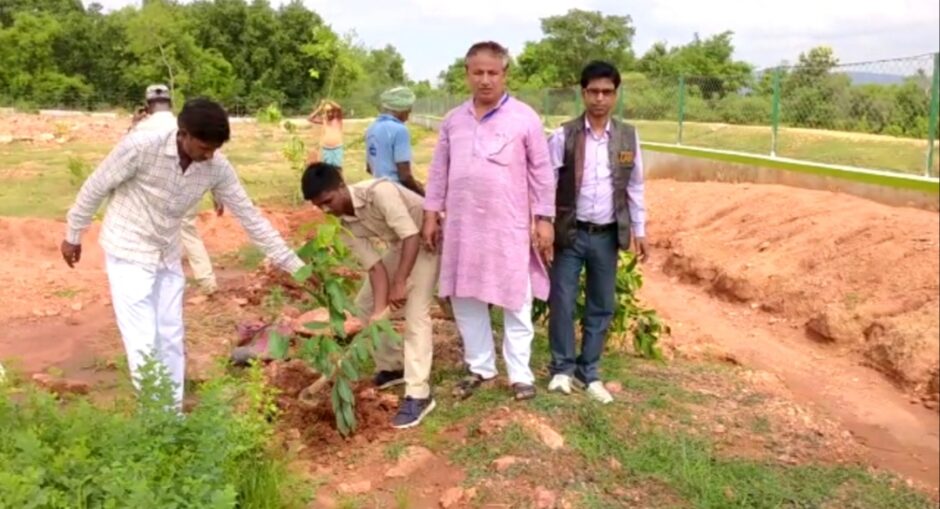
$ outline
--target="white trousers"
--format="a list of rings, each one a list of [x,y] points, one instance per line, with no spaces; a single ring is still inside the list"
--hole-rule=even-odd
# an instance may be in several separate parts
[[[496,363],[494,338],[489,310],[487,303],[473,298],[451,297],[451,303],[456,323],[464,344],[464,358],[471,372],[487,379],[494,377],[498,374]],[[534,330],[532,322],[532,297],[530,284],[524,306],[517,312],[503,308],[504,323],[503,357],[507,367],[510,383],[532,384],[535,378],[530,368],[531,347],[534,336]]]
[[[210,257],[200,236],[197,228],[196,221],[199,206],[198,202],[184,217],[181,223],[181,242],[195,280],[201,289],[208,294],[216,291],[217,284]]]
[[[147,356],[152,355],[166,368],[174,388],[174,402],[177,410],[182,409],[185,369],[183,302],[185,278],[179,261],[152,269],[106,254],[106,266],[116,319],[124,344],[133,383],[139,390],[139,374]]]

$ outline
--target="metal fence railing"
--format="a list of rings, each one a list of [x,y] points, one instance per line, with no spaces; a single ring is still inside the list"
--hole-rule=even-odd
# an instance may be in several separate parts
[[[823,163],[938,177],[937,131],[940,85],[940,53],[912,57],[843,65],[814,62],[761,70],[741,82],[719,77],[701,76],[653,77],[637,73],[625,73],[614,115],[638,125],[642,141],[656,142],[765,155]],[[578,87],[559,89],[513,91],[514,95],[536,109],[550,128],[582,111],[582,100]],[[419,99],[414,112],[440,117],[466,98],[438,95]]]

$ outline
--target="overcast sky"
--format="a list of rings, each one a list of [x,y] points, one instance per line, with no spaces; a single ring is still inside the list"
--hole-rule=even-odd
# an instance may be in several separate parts
[[[606,14],[631,15],[636,29],[634,48],[639,57],[656,41],[667,41],[670,45],[687,43],[696,31],[703,37],[726,30],[733,30],[737,57],[760,67],[775,65],[784,60],[794,61],[800,52],[817,45],[829,44],[843,63],[907,56],[937,51],[940,44],[940,4],[935,0],[788,0],[761,1],[749,0],[455,0],[304,0],[305,4],[316,11],[336,30],[342,33],[352,30],[369,46],[395,45],[405,58],[407,72],[415,79],[432,79],[476,40],[493,39],[507,45],[513,54],[519,54],[526,40],[538,40],[541,35],[539,18],[563,13],[572,8],[599,10]],[[96,0],[108,9],[140,4],[140,0]],[[271,0],[272,5],[281,4],[281,0]]]

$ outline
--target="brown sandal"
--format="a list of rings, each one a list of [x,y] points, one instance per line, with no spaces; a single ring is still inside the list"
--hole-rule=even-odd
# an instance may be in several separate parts
[[[534,385],[527,384],[521,383],[515,383],[511,385],[514,392],[514,398],[516,401],[520,401],[532,399],[536,397],[536,389]]]
[[[481,376],[475,373],[471,373],[458,382],[453,392],[454,396],[460,399],[466,399],[473,395],[473,393],[488,379],[485,379]]]

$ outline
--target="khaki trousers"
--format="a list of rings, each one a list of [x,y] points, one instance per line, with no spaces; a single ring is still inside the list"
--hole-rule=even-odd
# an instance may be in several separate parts
[[[380,347],[373,353],[377,371],[391,371],[403,369],[406,386],[405,395],[417,399],[429,398],[430,392],[430,377],[433,355],[433,333],[430,309],[433,300],[440,267],[440,256],[420,248],[419,253],[407,283],[407,300],[405,306],[394,315],[404,314],[405,328],[402,344],[398,344],[390,338],[384,337]],[[367,316],[372,313],[374,300],[368,277],[356,298],[356,306]],[[400,255],[400,244],[388,250],[382,260],[392,280],[398,268]]]

